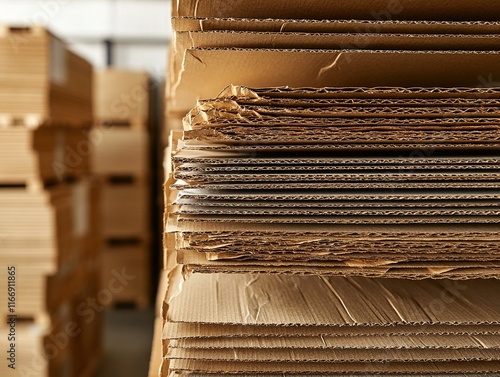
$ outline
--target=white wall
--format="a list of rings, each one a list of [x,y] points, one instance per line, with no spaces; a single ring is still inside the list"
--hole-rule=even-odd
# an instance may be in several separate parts
[[[48,26],[55,34],[68,41],[76,52],[85,57],[98,67],[106,66],[106,51],[103,40],[109,39],[114,42],[113,60],[116,66],[124,68],[139,69],[146,69],[157,77],[164,74],[166,69],[167,47],[170,36],[170,22],[171,4],[170,0],[0,0],[0,23],[19,24],[34,24]]]

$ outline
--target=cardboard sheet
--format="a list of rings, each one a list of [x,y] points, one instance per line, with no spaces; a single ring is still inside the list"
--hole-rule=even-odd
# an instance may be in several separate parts
[[[381,336],[388,337],[410,335],[462,335],[466,336],[479,335],[500,335],[500,326],[492,325],[427,325],[423,326],[405,325],[383,326],[355,327],[310,326],[302,327],[264,326],[230,325],[217,325],[194,323],[177,323],[167,322],[163,329],[163,339],[190,341],[196,339],[218,340],[230,342],[230,341],[248,337],[278,337],[282,338],[291,337],[320,337],[341,338]]]
[[[187,322],[258,325],[302,325],[357,326],[411,324],[500,324],[498,314],[500,302],[497,298],[499,281],[493,280],[474,280],[462,282],[439,281],[435,280],[411,281],[392,279],[342,278],[313,276],[309,277],[270,275],[206,274],[194,274],[181,283],[182,294],[167,297],[168,307],[165,318],[172,322]],[[445,310],[433,310],[434,306],[429,306],[433,300],[438,300],[444,292],[450,298]],[[190,310],[184,311],[187,306]]]
[[[170,106],[172,111],[187,111],[195,105],[195,100],[215,97],[225,86],[235,83],[257,87],[282,86],[286,85],[295,87],[314,86],[318,87],[333,86],[408,86],[450,87],[463,86],[477,87],[489,77],[498,77],[499,58],[497,52],[410,51],[328,50],[266,49],[196,48],[186,50],[180,70],[175,74],[169,91],[171,98]],[[202,86],[197,84],[200,77],[204,77]]]
[[[305,19],[275,19],[265,18],[261,19],[241,18],[198,18],[185,16],[185,17],[172,17],[172,25],[173,31],[214,31],[218,30],[263,32],[332,33],[367,33],[371,32],[384,33],[416,33],[427,34],[431,33],[454,34],[487,34],[500,32],[500,23],[493,21],[488,22],[478,21],[405,21],[377,19],[366,19],[362,20],[348,19],[344,20],[334,19],[330,20],[326,19],[315,20]]]
[[[220,0],[178,0],[173,8],[172,16],[211,17],[258,18],[301,18],[322,20],[327,19],[354,19],[363,20],[378,19],[374,17],[380,12],[390,19],[399,20],[497,20],[500,13],[500,8],[493,0],[480,0],[473,5],[465,0],[443,0],[439,4],[427,3],[423,6],[419,0],[403,0],[399,2],[388,2],[381,0],[371,1],[369,8],[364,1],[340,1],[333,3],[329,1],[315,1],[311,0],[301,1],[295,0],[291,1],[277,0],[271,4],[263,0],[240,0],[230,4]]]

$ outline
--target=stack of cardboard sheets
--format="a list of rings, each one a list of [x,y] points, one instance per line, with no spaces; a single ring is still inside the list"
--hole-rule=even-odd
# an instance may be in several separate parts
[[[89,63],[70,52],[64,43],[42,28],[0,26],[0,266],[0,278],[7,284],[0,292],[1,331],[15,335],[2,337],[0,345],[6,350],[14,349],[14,357],[2,357],[2,375],[11,376],[31,375],[44,376],[81,376],[90,374],[95,369],[100,350],[100,313],[94,313],[90,322],[83,306],[77,309],[89,297],[96,297],[97,291],[99,230],[98,211],[99,187],[95,179],[89,176],[89,155],[93,147],[88,135],[92,118],[92,69]]]
[[[279,90],[230,87],[218,99],[202,101],[186,118],[184,136],[173,148],[173,189],[170,193],[169,223],[168,231],[173,233],[168,246],[177,251],[177,261],[192,271],[319,273],[337,275],[360,274],[370,276],[467,278],[499,276],[499,252],[498,217],[500,213],[498,191],[500,156],[497,152],[499,147],[498,108],[493,107],[488,116],[482,95],[499,95],[498,89],[424,89],[384,88]],[[442,107],[446,103],[461,103],[458,107]]]
[[[482,0],[478,3],[450,1],[423,5],[416,0],[392,1],[378,1],[369,5],[362,1],[324,1],[310,0],[306,2],[281,0],[277,2],[243,0],[229,3],[219,0],[178,0],[173,5],[173,39],[171,44],[166,92],[167,128],[182,130],[180,119],[196,104],[196,99],[213,98],[228,84],[237,84],[255,87],[284,86],[300,87],[351,86],[493,86],[499,73],[498,41],[500,8],[492,0]]]
[[[151,150],[150,130],[151,124],[150,108],[152,104],[151,92],[152,84],[148,73],[113,69],[98,70],[94,76],[94,111],[95,123],[92,135],[96,143],[91,157],[92,171],[103,179],[101,207],[100,211],[102,218],[102,233],[104,237],[102,273],[101,277],[104,289],[113,277],[113,271],[125,268],[129,274],[136,276],[134,282],[115,294],[108,304],[134,304],[145,309],[150,303],[150,259],[151,237],[150,223],[151,211],[151,181],[152,173],[150,168]]]
[[[184,119],[185,132],[173,146],[166,243],[169,265],[182,265],[173,269],[165,310],[164,347],[170,370],[178,372],[243,373],[323,373],[490,372],[499,367],[500,354],[494,328],[500,321],[500,308],[488,304],[500,286],[496,279],[499,275],[498,189],[499,175],[497,108],[485,115],[484,96],[496,97],[498,89],[434,88],[338,88],[309,89],[229,87],[216,99],[202,101]],[[468,104],[446,110],[445,102]],[[406,136],[414,132],[428,132],[425,138]],[[459,283],[448,279],[478,279]],[[459,136],[472,129],[475,136]],[[492,140],[484,137],[492,129]]]
[[[175,375],[187,375],[194,372],[215,374],[252,373],[315,373],[328,375],[338,373],[384,374],[425,373],[436,375],[440,373],[495,372],[500,367],[498,302],[499,282],[495,280],[472,280],[464,282],[437,280],[412,281],[406,280],[260,274],[194,274],[184,281],[179,271],[174,270],[168,296],[167,323],[164,328],[166,356]]]
[[[485,0],[482,8],[462,0],[427,4],[416,1],[338,1],[255,1],[181,0],[173,3],[174,38],[171,50],[167,88],[167,123],[172,132],[166,182],[166,267],[170,270],[164,309],[162,376],[255,375],[413,375],[452,376],[495,375],[500,368],[500,308],[496,305],[500,280],[499,176],[500,148],[498,66],[499,5]]]

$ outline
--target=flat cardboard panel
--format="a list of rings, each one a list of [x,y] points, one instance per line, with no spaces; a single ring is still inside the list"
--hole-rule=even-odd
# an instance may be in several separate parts
[[[499,35],[491,34],[404,34],[359,32],[355,33],[302,33],[282,31],[278,33],[249,31],[229,31],[176,31],[175,41],[179,57],[185,49],[200,48],[253,48],[336,49],[372,49],[415,50],[495,50],[499,45],[495,42]]]
[[[381,350],[371,349],[303,349],[299,348],[289,349],[189,349],[171,348],[165,358],[174,359],[253,362],[278,362],[282,361],[309,362],[328,362],[333,363],[366,362],[372,363],[401,361],[406,362],[416,362],[420,361],[433,362],[458,360],[459,361],[496,361],[500,356],[500,351],[491,349],[461,349],[457,350],[449,349],[413,349],[409,350],[403,349],[385,349]]]
[[[335,338],[381,336],[387,337],[409,335],[473,335],[500,335],[500,327],[493,325],[427,325],[423,326],[407,325],[382,326],[354,327],[309,326],[301,327],[263,326],[230,325],[190,323],[178,323],[166,322],[163,331],[163,339],[182,340],[224,340],[229,342],[233,339],[244,339],[248,337],[278,337],[325,336]]]
[[[480,150],[485,152],[489,151],[494,152],[500,148],[500,143],[491,142],[487,143],[471,143],[466,141],[460,144],[447,142],[431,143],[424,142],[422,143],[408,142],[403,144],[399,143],[369,143],[365,142],[357,143],[335,144],[328,143],[322,144],[318,143],[306,144],[251,144],[247,143],[233,144],[218,142],[207,142],[195,140],[187,140],[182,142],[183,147],[187,150],[227,152],[234,153],[234,152],[253,153],[262,151],[268,153],[283,153],[296,152],[323,153],[327,151],[336,152],[361,153],[371,152],[379,152],[383,151],[392,153],[397,152],[407,154],[429,151],[432,150],[447,152],[455,150],[464,151],[473,149]]]
[[[470,86],[475,87],[482,85],[479,78],[494,77],[498,75],[497,71],[499,59],[498,54],[491,52],[465,52],[381,51],[352,50],[348,51],[330,50],[308,50],[208,49],[199,48],[186,51],[180,74],[181,79],[171,86],[171,110],[188,110],[195,105],[195,99],[215,97],[223,87],[233,83],[250,86],[292,86],[296,87],[313,86],[423,86],[436,87]],[[197,85],[200,76],[204,76],[203,85]]]
[[[188,349],[192,351],[199,349],[205,350],[218,349],[269,349],[273,350],[277,348],[284,349],[359,349],[433,349],[438,350],[442,348],[449,349],[466,349],[484,348],[493,349],[498,348],[499,336],[491,335],[477,335],[473,337],[468,335],[429,335],[412,335],[411,337],[398,335],[386,336],[388,335],[377,335],[365,337],[342,337],[336,336],[330,337],[325,335],[312,337],[308,336],[296,337],[262,337],[216,338],[172,340],[168,342],[170,348]]]
[[[256,275],[194,274],[182,283],[182,294],[177,295],[168,300],[169,306],[166,319],[173,322],[197,322],[204,323],[272,325],[282,324],[295,325],[326,325],[337,326],[382,325],[414,323],[419,324],[485,324],[498,322],[496,299],[498,282],[494,280],[475,280],[457,283],[431,280],[413,281],[386,279],[308,277],[269,275]],[[460,292],[462,299],[451,302],[444,311],[433,311],[429,304],[440,297],[441,292],[450,292],[450,288],[455,294]],[[192,309],[185,311],[186,306]]]
[[[364,1],[340,1],[333,3],[329,1],[316,1],[312,0],[300,1],[296,0],[290,1],[280,0],[270,3],[263,0],[236,0],[229,3],[216,0],[180,0],[174,9],[173,16],[204,17],[244,18],[272,18],[332,20],[345,19],[370,20],[375,19],[412,20],[488,20],[495,21],[499,19],[500,9],[495,1],[489,0],[480,0],[473,5],[465,0],[449,0],[441,1],[438,5],[427,1],[424,6],[421,1],[415,0],[386,1],[380,0],[372,1],[368,7]]]
[[[500,363],[496,361],[490,362],[461,361],[449,362],[437,362],[433,363],[423,362],[412,363],[408,362],[380,363],[344,363],[340,364],[315,362],[311,363],[289,362],[258,363],[256,362],[236,362],[196,360],[176,360],[170,361],[170,367],[172,371],[206,372],[213,374],[232,373],[255,373],[259,374],[280,373],[304,373],[308,374],[312,373],[340,373],[344,376],[346,372],[358,374],[363,373],[385,374],[389,375],[393,374],[398,376],[402,373],[408,373],[412,375],[416,373],[422,373],[435,375],[437,373],[483,373],[491,372],[496,373],[500,367]]]
[[[213,31],[217,30],[240,31],[269,32],[299,32],[322,33],[367,33],[371,32],[380,33],[422,33],[479,34],[496,33],[500,31],[500,23],[496,22],[448,21],[406,21],[373,19],[361,20],[333,20],[275,19],[209,18],[178,17],[172,17],[172,27],[174,31]]]

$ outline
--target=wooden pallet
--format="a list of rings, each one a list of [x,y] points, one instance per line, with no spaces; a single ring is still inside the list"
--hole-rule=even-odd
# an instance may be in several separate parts
[[[20,27],[0,26],[0,50],[2,54],[2,63],[0,67],[0,114],[9,114],[2,123],[16,123],[18,119],[22,119],[24,123],[33,126],[44,124],[66,125],[78,127],[92,122],[92,67],[88,62],[71,52],[63,42],[41,27]]]

